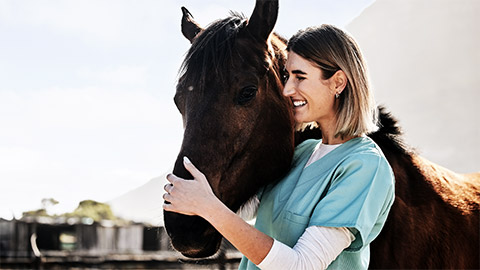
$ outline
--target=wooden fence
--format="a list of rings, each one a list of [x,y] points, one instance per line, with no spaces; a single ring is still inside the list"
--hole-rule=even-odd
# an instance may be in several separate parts
[[[216,257],[198,261],[185,258],[171,248],[164,228],[148,226],[143,224],[118,225],[76,221],[67,221],[61,222],[49,220],[36,219],[31,221],[15,220],[10,221],[0,219],[0,269],[140,269],[237,269],[241,254],[226,242],[223,246],[222,251]]]

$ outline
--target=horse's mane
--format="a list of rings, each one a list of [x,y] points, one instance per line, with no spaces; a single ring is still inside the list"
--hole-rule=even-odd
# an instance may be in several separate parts
[[[195,89],[203,91],[208,77],[214,75],[216,80],[224,82],[225,80],[224,70],[232,69],[234,61],[239,61],[234,57],[235,53],[234,46],[235,40],[240,30],[246,26],[246,19],[242,14],[231,12],[231,16],[224,19],[218,20],[212,23],[197,36],[191,46],[180,68],[180,79],[179,84],[186,83],[190,85],[195,85]]]
[[[380,146],[383,151],[388,150],[392,153],[405,155],[409,156],[415,153],[414,149],[409,146],[403,139],[403,132],[401,128],[398,124],[398,120],[388,112],[386,108],[382,106],[378,106],[378,130],[367,135],[371,138]],[[297,145],[303,141],[311,138],[320,139],[322,135],[320,129],[317,127],[311,127],[296,132],[295,144]]]
[[[387,111],[385,107],[380,105],[378,108],[378,120],[379,130],[367,135],[370,137],[383,149],[388,149],[395,153],[399,153],[409,155],[413,154],[414,150],[404,141],[403,136],[403,132],[398,124],[398,120],[394,117]]]

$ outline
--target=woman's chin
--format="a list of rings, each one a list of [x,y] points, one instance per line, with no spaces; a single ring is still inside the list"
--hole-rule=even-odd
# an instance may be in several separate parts
[[[295,122],[299,124],[304,124],[312,122],[313,120],[306,118],[304,114],[300,113],[296,113],[294,114],[295,120]]]

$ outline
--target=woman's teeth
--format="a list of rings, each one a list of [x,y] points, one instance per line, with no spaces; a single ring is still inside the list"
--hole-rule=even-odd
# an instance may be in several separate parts
[[[293,101],[294,108],[295,107],[300,107],[305,105],[308,103],[305,101]]]

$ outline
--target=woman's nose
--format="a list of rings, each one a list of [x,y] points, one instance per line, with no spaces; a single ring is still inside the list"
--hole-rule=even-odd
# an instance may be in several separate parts
[[[282,94],[287,97],[291,96],[295,93],[295,89],[292,82],[291,82],[290,78],[288,78],[284,86]]]

